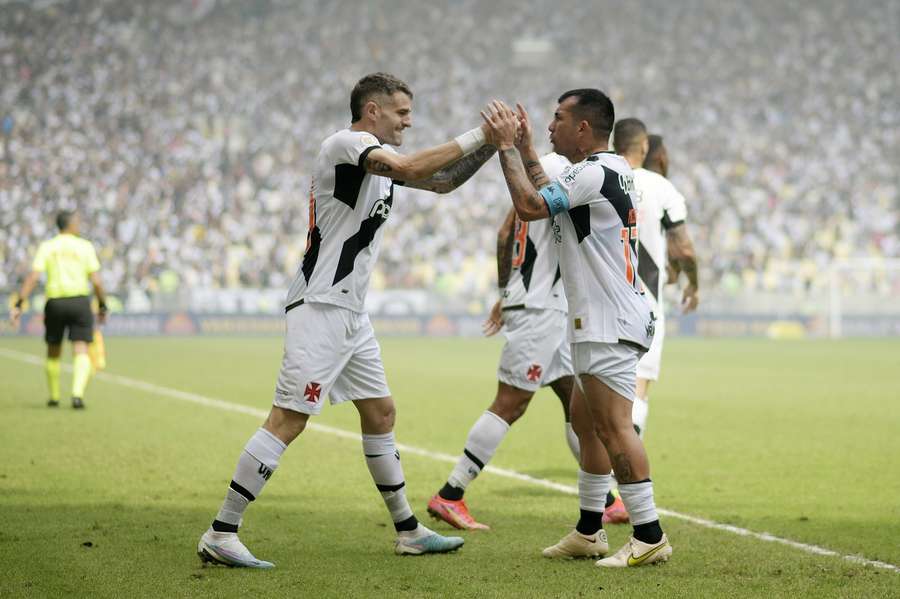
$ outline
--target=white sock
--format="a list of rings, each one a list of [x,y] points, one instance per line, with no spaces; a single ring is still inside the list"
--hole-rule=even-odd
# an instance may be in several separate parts
[[[578,481],[579,501],[580,509],[589,511],[602,513],[605,510],[606,498],[611,486],[611,474],[606,474],[602,475],[589,473],[579,469],[578,474]]]
[[[649,407],[648,397],[646,400],[635,396],[633,401],[632,416],[633,423],[637,427],[639,436],[642,440],[645,431],[648,417]]]
[[[493,456],[502,440],[509,429],[509,424],[497,415],[489,411],[485,411],[471,428],[466,443],[464,451],[447,480],[454,487],[465,489],[471,481],[475,479]]]
[[[367,467],[390,513],[392,520],[395,524],[405,521],[413,516],[413,512],[405,496],[405,482],[399,454],[396,448],[394,432],[376,435],[362,434],[362,441]]]
[[[433,531],[420,523],[419,522],[417,526],[414,530],[406,531],[398,531],[398,536],[410,538],[419,538],[427,535],[433,533]]]
[[[282,441],[263,428],[259,428],[247,443],[239,458],[236,469],[225,499],[216,517],[216,521],[234,528],[223,532],[236,532],[236,528],[240,523],[243,513],[250,502],[258,497],[264,486],[276,469],[286,446]],[[223,528],[223,526],[214,524],[214,528]]]
[[[569,448],[577,463],[580,463],[580,447],[578,438],[573,429],[571,422],[565,422],[565,428],[566,440]]]
[[[654,502],[652,481],[648,479],[643,481],[634,483],[619,483],[619,492],[622,500],[629,514],[632,526],[653,522],[659,519]]]

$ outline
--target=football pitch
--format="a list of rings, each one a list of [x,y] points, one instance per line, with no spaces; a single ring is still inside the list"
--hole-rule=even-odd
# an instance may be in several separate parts
[[[109,367],[88,386],[85,412],[47,408],[40,339],[0,339],[0,597],[588,597],[899,597],[900,589],[900,342],[889,340],[801,341],[668,339],[661,383],[651,388],[651,410],[646,439],[662,522],[676,551],[668,564],[622,571],[600,570],[590,561],[550,561],[539,552],[562,537],[577,520],[576,466],[564,442],[561,407],[550,391],[541,391],[504,441],[491,465],[503,470],[484,472],[465,495],[474,514],[494,530],[461,533],[467,544],[455,554],[400,558],[392,554],[393,528],[363,461],[355,409],[326,405],[322,416],[287,450],[275,475],[246,515],[241,537],[255,555],[278,564],[273,571],[254,571],[202,566],[195,553],[198,539],[218,510],[241,449],[269,407],[281,352],[281,339],[269,338],[107,338]],[[381,340],[389,382],[398,406],[397,432],[410,502],[420,519],[445,535],[453,529],[428,519],[424,504],[445,480],[473,422],[494,398],[499,340],[386,338]],[[629,527],[607,527],[612,551],[626,541]]]

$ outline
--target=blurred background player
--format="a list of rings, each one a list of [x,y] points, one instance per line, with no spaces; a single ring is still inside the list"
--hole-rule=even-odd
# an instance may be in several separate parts
[[[667,267],[666,285],[676,284],[679,276],[684,271],[689,283],[695,288],[694,295],[698,298],[693,309],[689,304],[683,305],[686,312],[693,310],[699,302],[698,293],[699,286],[698,279],[699,266],[696,260],[694,246],[692,239],[688,234],[686,228],[680,225],[675,225],[666,231]],[[668,179],[668,168],[669,162],[667,150],[661,135],[655,134],[648,134],[648,151],[642,168],[658,174]]]
[[[429,513],[460,529],[488,529],[487,525],[477,522],[471,515],[463,497],[466,489],[492,458],[512,424],[524,414],[535,392],[542,386],[550,386],[562,403],[567,443],[578,460],[578,443],[569,420],[569,404],[573,383],[571,356],[565,334],[566,318],[566,301],[559,274],[558,250],[554,238],[559,232],[552,220],[524,222],[510,209],[498,233],[497,254],[498,282],[502,296],[494,305],[484,327],[485,335],[490,336],[503,329],[506,337],[497,373],[498,389],[494,401],[470,429],[463,452],[445,484],[428,503]],[[570,163],[561,156],[552,153],[540,158],[544,170],[556,177]]]
[[[491,126],[499,151],[502,168],[516,212],[524,222],[558,216],[561,274],[569,307],[567,327],[577,384],[570,406],[573,427],[579,439],[581,462],[578,479],[580,516],[574,530],[542,552],[545,557],[603,556],[609,548],[601,520],[614,469],[622,499],[631,517],[634,532],[628,542],[613,555],[596,562],[601,567],[634,567],[667,560],[673,551],[661,527],[655,506],[648,457],[632,425],[631,416],[638,358],[649,349],[654,330],[653,315],[637,281],[636,231],[637,217],[633,199],[633,176],[628,162],[608,150],[608,139],[614,124],[614,107],[609,97],[597,89],[575,89],[561,95],[549,129],[552,148],[573,163],[553,182],[544,174],[531,143],[524,144],[521,156],[514,145],[517,117],[503,102],[494,102],[482,116]]]
[[[636,393],[633,411],[633,420],[638,433],[643,437],[648,415],[648,392],[651,381],[658,381],[665,331],[665,308],[663,300],[663,290],[668,278],[667,262],[673,263],[673,273],[684,272],[688,280],[683,292],[681,305],[684,313],[694,312],[699,302],[699,286],[695,251],[685,223],[687,215],[685,198],[665,176],[668,164],[667,155],[661,137],[657,136],[650,154],[650,140],[644,123],[636,118],[627,118],[616,122],[613,137],[615,150],[627,160],[634,170],[634,181],[638,206],[638,250],[639,260],[638,275],[657,318],[655,335],[650,350],[638,362]],[[647,168],[648,161],[654,170]]]
[[[325,396],[334,404],[351,401],[359,412],[363,450],[367,466],[391,516],[396,532],[395,553],[417,554],[453,551],[464,544],[460,537],[444,537],[419,524],[405,497],[405,481],[394,437],[395,406],[386,380],[379,346],[364,305],[369,282],[393,200],[395,183],[446,194],[463,183],[497,151],[485,143],[487,126],[475,128],[446,143],[405,156],[386,145],[401,146],[404,130],[412,125],[412,91],[403,81],[382,72],[361,78],[350,94],[351,126],[331,135],[322,143],[313,174],[307,250],[286,298],[286,331],[282,363],[269,416],[244,447],[225,499],[214,521],[198,542],[198,555],[205,561],[240,567],[271,568],[273,563],[256,559],[237,537],[245,508],[258,497],[288,445],[302,433],[310,416],[320,414]]]
[[[93,341],[94,321],[89,294],[92,285],[99,305],[98,321],[104,323],[107,311],[106,295],[99,276],[100,265],[93,243],[80,237],[80,216],[74,211],[60,211],[55,219],[60,234],[40,244],[32,264],[32,270],[25,278],[10,316],[13,326],[17,326],[22,312],[22,305],[35,288],[42,274],[46,273],[44,318],[47,358],[45,367],[50,397],[46,405],[57,408],[60,399],[61,356],[63,339],[66,329],[73,348],[72,408],[84,409],[83,399],[92,368],[87,346]]]

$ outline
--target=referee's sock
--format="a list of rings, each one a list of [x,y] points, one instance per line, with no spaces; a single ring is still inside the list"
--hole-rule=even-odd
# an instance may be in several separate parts
[[[61,361],[59,357],[46,359],[45,368],[50,395],[50,399],[54,401],[60,401],[60,387]]]
[[[84,394],[91,372],[91,364],[89,355],[86,353],[78,353],[74,355],[73,364],[72,398],[83,398]],[[58,380],[57,382],[57,390],[58,388]]]

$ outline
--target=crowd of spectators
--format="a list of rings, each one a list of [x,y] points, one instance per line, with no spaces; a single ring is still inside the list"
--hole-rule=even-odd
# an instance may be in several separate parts
[[[550,150],[543,129],[562,90],[598,86],[611,94],[620,117],[637,116],[665,138],[671,158],[670,178],[688,199],[690,225],[701,260],[703,287],[710,292],[816,292],[834,260],[896,258],[900,252],[900,70],[900,4],[892,0],[777,3],[645,0],[630,3],[523,0],[417,2],[410,0],[373,0],[363,3],[328,0],[178,0],[152,3],[93,0],[0,2],[0,290],[12,290],[28,269],[37,243],[52,234],[55,210],[76,207],[83,213],[85,234],[97,245],[106,286],[124,298],[182,294],[195,289],[286,288],[301,260],[307,227],[310,171],[321,140],[349,123],[349,91],[360,75],[384,69],[406,80],[415,91],[414,120],[402,152],[442,142],[480,122],[478,110],[493,97],[522,101],[532,112],[541,148]],[[405,189],[397,195],[372,283],[374,289],[430,289],[478,310],[495,297],[495,232],[509,204],[498,164],[491,162],[462,188],[444,197]],[[875,279],[863,282],[877,292],[897,293],[896,284]]]

